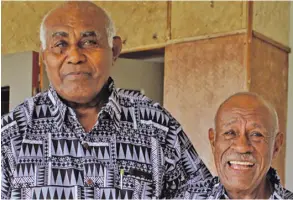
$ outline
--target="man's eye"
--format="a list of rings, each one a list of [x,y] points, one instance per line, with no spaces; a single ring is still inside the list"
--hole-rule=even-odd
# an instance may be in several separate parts
[[[249,135],[255,137],[264,137],[262,136],[264,135],[259,132],[253,132]]]
[[[224,135],[226,139],[234,138],[236,136],[236,132],[234,130],[230,130],[223,133],[223,135]]]
[[[53,46],[56,47],[62,48],[67,46],[68,45],[67,42],[63,41],[60,41],[58,42]]]
[[[97,45],[97,41],[93,40],[87,40],[83,42],[82,41],[82,46],[93,46]]]
[[[232,130],[228,130],[230,131],[224,132],[224,135],[236,135],[235,131]]]
[[[260,142],[264,140],[265,138],[263,134],[259,132],[254,132],[250,133],[250,135],[251,141],[258,142]]]

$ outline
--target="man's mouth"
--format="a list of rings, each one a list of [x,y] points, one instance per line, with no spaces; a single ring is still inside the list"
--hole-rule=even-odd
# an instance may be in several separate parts
[[[66,74],[68,75],[90,75],[90,73],[86,72],[72,72],[70,73]]]
[[[87,78],[91,76],[91,73],[86,72],[82,72],[78,71],[76,72],[72,72],[68,73],[63,77],[65,77],[70,80],[71,79],[73,80],[78,79],[82,79]]]
[[[253,168],[255,164],[251,162],[245,161],[228,161],[228,165],[232,168],[236,170],[242,170],[249,169]]]

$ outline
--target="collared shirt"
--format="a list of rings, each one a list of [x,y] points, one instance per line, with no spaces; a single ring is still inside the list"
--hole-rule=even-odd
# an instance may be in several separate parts
[[[98,115],[98,119],[92,130],[87,133],[80,124],[74,111],[63,102],[52,87],[46,92],[28,99],[8,114],[2,117],[2,136],[1,140],[2,156],[2,181],[1,196],[4,199],[8,198],[19,199],[109,199],[113,198],[128,199],[171,198],[177,195],[178,189],[192,182],[195,183],[210,177],[210,173],[199,157],[180,125],[168,112],[157,103],[153,103],[150,99],[138,92],[120,89],[116,89],[111,77],[106,88],[110,94]]]
[[[221,183],[218,176],[213,178],[207,179],[203,181],[200,181],[194,184],[186,185],[182,188],[180,189],[181,191],[177,193],[176,198],[197,199],[229,199],[224,187]],[[270,182],[273,188],[273,192],[269,199],[293,199],[293,193],[283,188],[280,182],[280,178],[279,178],[275,169],[271,168],[270,168],[268,172],[266,177]]]

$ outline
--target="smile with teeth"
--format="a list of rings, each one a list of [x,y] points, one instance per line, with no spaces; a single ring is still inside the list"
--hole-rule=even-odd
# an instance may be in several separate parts
[[[244,161],[228,161],[229,166],[234,169],[248,169],[253,167],[254,165],[255,164],[250,162]]]

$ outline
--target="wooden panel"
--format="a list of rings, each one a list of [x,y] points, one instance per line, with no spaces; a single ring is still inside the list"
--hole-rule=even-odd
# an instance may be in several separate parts
[[[31,51],[39,51],[40,44],[39,41],[39,28],[42,18],[46,13],[57,5],[62,3],[60,2],[24,2],[26,1],[19,2],[13,1],[7,2],[9,1],[4,2],[2,1],[2,49],[2,54],[14,53],[18,52]]]
[[[111,16],[116,26],[118,35],[121,36],[124,43],[124,50],[131,50],[148,45],[154,45],[164,43],[166,42],[167,16],[167,2],[104,2],[95,2],[96,4],[101,6],[107,10]],[[2,54],[12,53],[32,50],[39,51],[39,28],[42,18],[48,11],[62,3],[62,2],[12,2],[2,2]]]
[[[167,2],[145,2],[141,1],[125,2],[111,2],[104,1],[95,3],[99,5],[108,11],[111,15],[116,26],[118,35],[120,35],[122,39],[125,43],[123,49],[127,51],[137,49],[147,45],[152,45],[156,44],[165,43],[167,39]]]
[[[228,32],[244,28],[246,28],[246,2],[238,1],[239,2],[207,1],[201,1],[203,2],[195,1],[176,1],[172,2],[171,17],[171,31],[172,39],[191,37],[222,32]]]
[[[289,46],[289,31],[290,9],[290,1],[253,1],[253,29],[285,45]]]
[[[213,126],[213,121],[215,113],[219,105],[223,101],[229,96],[236,92],[246,90],[245,78],[246,76],[246,70],[243,65],[244,61],[244,47],[245,35],[238,35],[216,38],[166,46],[165,59],[164,98],[164,105],[177,119],[182,124],[185,131],[191,140],[204,162],[213,173],[216,174],[213,157],[208,139],[208,129]]]
[[[277,111],[279,118],[280,130],[284,133],[286,132],[287,110],[287,102],[288,80],[288,54],[284,51],[271,45],[256,38],[253,38],[252,44],[251,79],[251,86],[250,90],[259,94],[272,103],[275,107]],[[285,173],[285,143],[277,159],[273,162],[273,166],[276,168],[283,183],[284,183]]]

